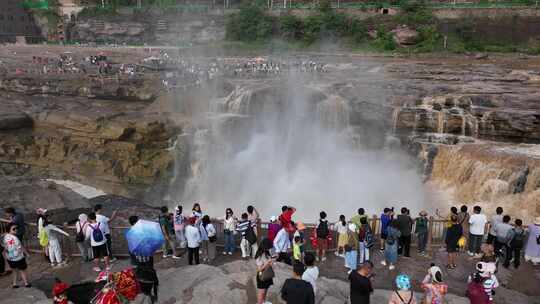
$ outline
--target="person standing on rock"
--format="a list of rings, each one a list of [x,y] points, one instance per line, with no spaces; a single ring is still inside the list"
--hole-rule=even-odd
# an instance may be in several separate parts
[[[233,213],[233,211],[231,208],[227,208],[225,213],[226,213],[223,225],[224,229],[224,238],[225,244],[224,248],[223,255],[227,254],[232,255],[235,250],[236,246],[235,242],[236,228],[236,224],[237,220]]]
[[[106,239],[106,244],[110,261],[111,262],[113,262],[117,259],[113,257],[112,246],[112,242],[111,233],[109,225],[109,222],[114,221],[117,215],[117,210],[113,211],[113,212],[110,218],[106,217],[107,216],[102,215],[102,210],[103,208],[101,204],[97,204],[96,206],[95,204],[94,210],[96,217],[96,221],[101,224],[100,225],[102,231]]]
[[[293,277],[286,280],[283,285],[281,291],[281,298],[288,304],[315,304],[315,297],[312,285],[306,281],[302,280],[302,276],[305,270],[304,264],[300,262],[293,264]]]
[[[469,223],[470,225],[468,245],[468,255],[473,256],[480,257],[480,249],[485,231],[485,226],[487,222],[487,217],[483,214],[481,214],[481,206],[474,206],[473,211],[473,215],[470,216]]]
[[[199,203],[195,203],[193,206],[192,211],[192,217],[194,217],[196,221],[196,225],[199,226],[200,224],[200,222],[203,216],[204,215]]]
[[[469,223],[470,215],[468,211],[468,207],[466,205],[462,205],[458,214],[458,223],[462,226],[463,230],[463,235],[466,239],[465,240],[465,246],[462,248],[465,248],[467,244],[467,239],[469,236],[470,227]]]
[[[411,239],[412,225],[413,223],[411,218],[408,213],[408,209],[404,207],[401,210],[401,214],[397,216],[397,221],[399,225],[399,230],[401,234],[399,241],[398,254],[403,254],[404,257],[410,257],[410,247]]]
[[[69,234],[64,231],[51,223],[46,218],[43,228],[48,237],[48,241],[49,257],[51,263],[51,267],[60,267],[65,266],[65,262],[63,262],[62,257],[62,250],[60,240],[60,234],[62,234],[69,237]]]
[[[172,259],[179,259],[176,250],[175,237],[174,226],[171,220],[171,216],[168,211],[168,207],[163,205],[160,209],[161,213],[158,218],[159,223],[165,240],[162,247],[163,253],[163,258],[169,257],[169,253],[172,253]]]
[[[258,212],[253,205],[249,205],[247,208],[248,217],[248,221],[249,219],[253,228],[257,236],[261,235],[260,234],[260,216]]]
[[[291,259],[289,255],[289,251],[291,244],[289,234],[287,229],[284,226],[278,233],[275,238],[273,244],[274,251],[277,256],[277,262],[283,262],[287,264],[291,265]]]
[[[492,216],[490,222],[489,220],[490,228],[486,242],[489,244],[494,244],[497,236],[496,233],[495,229],[497,225],[503,221],[503,208],[501,207],[497,207],[496,210],[496,214]]]
[[[282,213],[278,218],[282,227],[288,230],[289,233],[293,233],[295,229],[293,224],[292,221],[292,217],[296,210],[295,208],[290,206],[285,205],[283,206],[282,207]]]
[[[525,251],[525,260],[531,262],[535,265],[540,265],[540,217],[536,217],[533,223],[528,226],[528,230],[529,234]]]
[[[92,260],[92,253],[90,243],[86,234],[88,225],[89,224],[88,220],[88,216],[83,213],[78,216],[78,220],[75,224],[76,230],[76,242],[82,258],[83,262],[88,262]]]
[[[97,217],[95,213],[89,213],[88,218],[89,222],[86,235],[90,239],[90,243],[92,248],[94,261],[95,266],[94,266],[93,270],[97,272],[101,272],[101,268],[99,267],[100,259],[103,258],[107,272],[110,270],[109,262],[109,255],[107,243],[107,239],[106,239],[102,229],[101,223],[97,221]]]
[[[370,304],[370,297],[374,290],[372,286],[371,277],[371,273],[373,268],[373,264],[368,261],[360,266],[358,270],[353,271],[349,274],[348,279],[350,282],[350,304]]]
[[[352,216],[350,221],[356,225],[356,227],[361,227],[361,219],[364,218],[367,220],[368,216],[365,213],[365,209],[363,208],[359,208],[357,211],[357,215]]]
[[[452,214],[451,219],[453,223],[451,227],[447,231],[445,240],[446,248],[448,254],[448,258],[447,269],[453,269],[457,267],[456,262],[456,256],[459,249],[458,242],[461,237],[463,233],[463,230],[461,226],[458,222],[458,217]]]
[[[6,258],[9,266],[13,271],[13,277],[12,288],[18,288],[17,282],[18,280],[18,274],[20,273],[22,280],[26,287],[31,287],[31,283],[28,283],[26,271],[27,267],[26,257],[28,257],[29,253],[23,245],[21,240],[17,237],[18,231],[18,227],[15,223],[10,223],[8,227],[8,233],[5,234],[2,239],[2,246],[4,249],[2,253]]]
[[[523,228],[523,223],[521,219],[515,219],[515,225],[510,231],[508,236],[507,249],[507,254],[503,266],[507,268],[513,259],[515,269],[519,268],[521,256],[521,251],[524,245],[525,241],[525,231]]]
[[[273,279],[272,258],[270,251],[273,245],[269,239],[266,238],[262,240],[261,244],[256,253],[254,258],[256,262],[257,268],[256,284],[257,290],[257,304],[263,304],[267,303],[266,298],[268,290],[273,283]]]
[[[175,240],[176,238],[176,245],[178,245],[182,249],[186,247],[186,242],[184,234],[185,226],[186,219],[183,214],[183,207],[179,204],[175,209],[174,217],[173,221]]]
[[[196,226],[196,222],[197,220],[194,216],[188,219],[188,224],[185,229],[185,236],[187,241],[188,251],[188,261],[189,265],[193,265],[193,261],[194,259],[197,266],[200,262],[199,257],[199,252],[201,241],[200,230]]]
[[[389,225],[393,218],[393,208],[384,208],[383,213],[382,213],[380,218],[381,222],[381,226],[380,247],[380,251],[384,252],[385,246],[385,242],[387,234],[387,230]]]
[[[318,245],[317,250],[318,260],[322,262],[326,261],[326,252],[328,245],[328,238],[330,234],[328,220],[326,219],[327,215],[324,211],[320,211],[320,219],[315,231],[316,231],[317,243]]]
[[[242,238],[240,245],[242,253],[242,258],[248,258],[253,255],[254,255],[257,250],[257,237],[255,233],[252,225],[248,218],[248,214],[244,212],[241,216],[241,220],[238,222],[236,230],[241,234]]]
[[[344,249],[348,242],[348,226],[346,220],[345,215],[340,215],[339,219],[340,220],[333,225],[333,230],[337,231],[338,237],[338,248],[335,252],[336,257],[337,256],[343,257],[345,256]]]
[[[428,228],[429,220],[427,217],[428,213],[424,210],[419,213],[419,217],[415,219],[415,233],[417,234],[418,246],[418,253],[421,257],[426,255],[426,247],[428,239]]]
[[[397,263],[398,255],[398,245],[401,234],[399,227],[399,222],[396,220],[392,220],[387,230],[387,235],[384,254],[385,259],[380,263],[385,266],[389,264],[389,270],[395,269],[395,264]]]
[[[496,237],[494,241],[495,246],[495,252],[497,256],[503,256],[509,249],[507,245],[509,241],[508,237],[511,235],[509,234],[513,227],[510,224],[511,217],[508,215],[504,215],[501,223],[498,223],[494,230]]]
[[[358,237],[358,233],[356,225],[353,223],[348,224],[348,243],[344,246],[345,254],[344,263],[345,267],[349,269],[348,273],[356,270],[358,266],[358,248],[359,244]]]
[[[216,255],[217,232],[208,215],[204,215],[202,219],[201,230],[202,228],[201,235],[205,236],[202,243],[203,248],[204,260],[206,262],[211,262],[215,259]]]

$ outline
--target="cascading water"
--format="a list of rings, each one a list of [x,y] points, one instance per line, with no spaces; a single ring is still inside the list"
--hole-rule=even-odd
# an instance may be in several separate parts
[[[326,210],[333,218],[342,214],[351,215],[360,207],[364,207],[371,213],[378,213],[383,207],[408,205],[414,213],[423,207],[424,199],[422,180],[415,167],[404,153],[393,150],[368,150],[351,144],[352,130],[349,126],[350,108],[347,101],[337,96],[326,97],[318,91],[300,86],[292,88],[287,86],[261,89],[237,89],[224,101],[219,101],[225,106],[210,106],[211,109],[222,109],[225,113],[210,113],[207,129],[195,131],[191,155],[191,178],[186,182],[184,194],[175,200],[187,202],[201,202],[206,211],[214,216],[221,216],[226,207],[231,207],[238,215],[249,204],[253,203],[264,216],[277,215],[283,203],[297,206],[299,215],[307,221],[316,221],[319,211]]]

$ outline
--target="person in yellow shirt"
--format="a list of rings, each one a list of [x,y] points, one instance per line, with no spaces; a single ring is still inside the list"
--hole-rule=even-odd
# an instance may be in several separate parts
[[[296,236],[295,238],[294,236],[293,253],[293,258],[295,262],[300,262],[303,260],[302,253],[302,249],[301,247],[303,246],[302,241],[300,236]]]

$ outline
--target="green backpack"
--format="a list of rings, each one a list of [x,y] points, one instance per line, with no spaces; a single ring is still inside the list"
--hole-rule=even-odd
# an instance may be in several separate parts
[[[49,240],[47,232],[46,233],[45,229],[41,229],[39,233],[38,234],[39,242],[40,246],[44,247],[48,246]]]

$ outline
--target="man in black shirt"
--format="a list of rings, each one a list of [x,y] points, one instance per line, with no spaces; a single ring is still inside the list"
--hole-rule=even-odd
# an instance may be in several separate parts
[[[288,304],[315,304],[315,298],[313,288],[310,283],[305,281],[301,278],[305,268],[304,264],[300,262],[293,264],[293,277],[286,280],[283,285],[281,291],[281,296],[284,301]]]
[[[351,304],[370,304],[370,297],[373,290],[371,283],[370,276],[373,266],[371,262],[367,261],[361,265],[359,269],[350,273],[348,278],[350,282],[350,296]]]
[[[399,229],[401,233],[401,238],[400,236],[399,243],[398,254],[403,254],[404,257],[410,257],[410,252],[411,234],[413,221],[409,215],[409,210],[404,207],[401,210],[401,214],[397,216],[397,220],[399,225]]]

